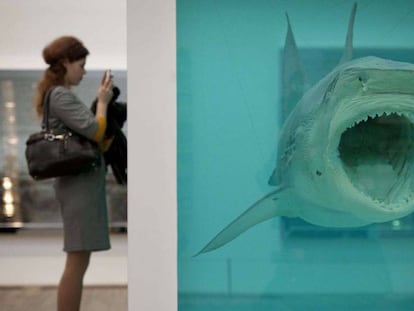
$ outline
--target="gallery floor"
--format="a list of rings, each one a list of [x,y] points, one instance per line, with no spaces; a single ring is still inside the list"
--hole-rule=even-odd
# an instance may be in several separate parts
[[[23,311],[27,310],[36,311],[56,311],[56,299],[57,291],[56,287],[39,287],[33,286],[31,287],[0,287],[0,298],[1,304],[0,309],[6,311]],[[110,311],[114,310],[121,311],[127,311],[127,287],[125,286],[97,287],[91,286],[87,286],[84,291],[82,301],[81,310],[86,311]]]

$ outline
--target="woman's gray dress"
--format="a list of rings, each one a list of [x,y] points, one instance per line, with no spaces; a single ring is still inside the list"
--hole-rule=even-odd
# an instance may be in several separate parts
[[[75,251],[94,251],[110,249],[108,221],[106,200],[105,179],[106,172],[103,157],[100,165],[91,171],[74,176],[68,176],[56,178],[54,185],[57,200],[60,202],[64,228],[64,251],[68,252]],[[90,139],[94,136],[98,124],[93,113],[68,89],[62,86],[58,86],[52,90],[50,97],[49,125],[52,129],[66,127]]]

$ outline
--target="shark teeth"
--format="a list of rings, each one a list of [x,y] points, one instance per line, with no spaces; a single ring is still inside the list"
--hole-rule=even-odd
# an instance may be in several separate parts
[[[414,123],[414,113],[410,112],[401,112],[393,111],[389,110],[391,111],[374,112],[368,113],[357,119],[350,122],[352,124],[346,127],[347,130],[356,126],[362,122],[366,122],[370,119],[381,118],[379,117],[395,116],[404,117],[408,119],[413,123]]]
[[[342,132],[337,151],[349,180],[354,187],[378,205],[385,209],[394,210],[413,202],[414,198],[414,146],[414,116],[412,112],[386,110],[367,113],[352,121],[348,127]]]

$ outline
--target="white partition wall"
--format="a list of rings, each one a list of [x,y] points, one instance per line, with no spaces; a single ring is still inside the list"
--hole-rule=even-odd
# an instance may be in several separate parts
[[[128,191],[129,209],[129,230],[128,234],[129,244],[129,310],[162,311],[177,309],[176,267],[176,81],[175,0],[141,0],[139,1],[128,1],[128,64],[129,164],[129,187]]]

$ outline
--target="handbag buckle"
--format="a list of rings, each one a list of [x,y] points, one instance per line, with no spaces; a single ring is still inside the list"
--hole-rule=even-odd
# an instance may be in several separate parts
[[[45,134],[44,138],[49,141],[52,141],[57,139],[58,140],[62,140],[64,139],[64,135],[63,134],[59,135],[57,135],[50,133],[45,133]]]

